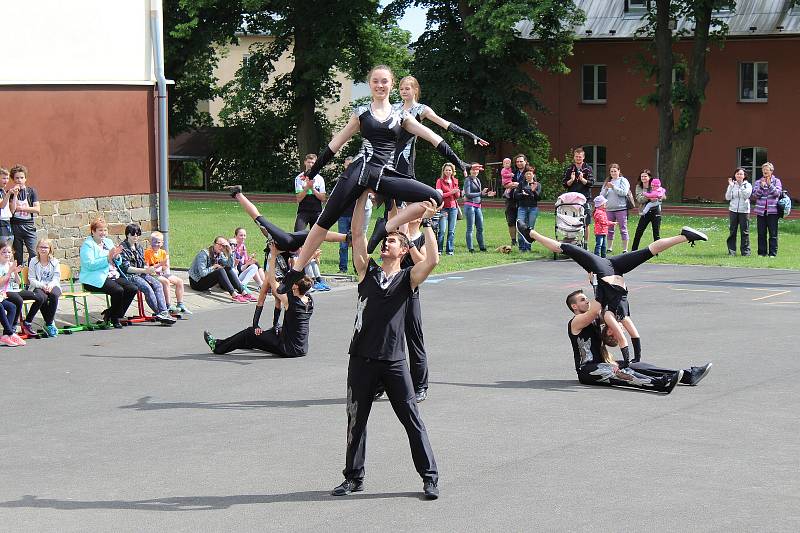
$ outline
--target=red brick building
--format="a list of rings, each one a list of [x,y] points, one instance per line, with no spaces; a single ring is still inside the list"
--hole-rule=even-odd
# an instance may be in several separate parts
[[[735,12],[717,13],[730,27],[724,47],[713,45],[706,61],[710,77],[699,125],[710,130],[697,136],[686,180],[684,196],[722,200],[727,179],[738,165],[748,167],[756,178],[760,177],[760,164],[771,161],[785,186],[795,197],[800,189],[800,181],[794,160],[797,124],[800,117],[800,69],[796,62],[800,49],[800,9],[783,0],[739,1]],[[597,175],[603,177],[608,164],[618,162],[626,176],[635,178],[642,168],[657,169],[658,124],[656,110],[637,107],[636,99],[652,91],[652,84],[634,69],[638,55],[646,44],[644,37],[634,38],[636,30],[645,24],[642,18],[647,0],[577,1],[587,16],[585,24],[575,29],[578,39],[568,63],[571,74],[536,76],[542,87],[540,98],[549,111],[535,115],[540,128],[550,138],[553,156],[560,158],[574,146],[584,146]],[[689,56],[691,41],[678,45],[678,50]],[[678,29],[687,25],[687,21],[679,20]],[[520,29],[526,34],[524,23]]]

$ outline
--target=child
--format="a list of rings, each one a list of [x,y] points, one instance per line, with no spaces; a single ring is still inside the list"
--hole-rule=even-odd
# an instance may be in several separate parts
[[[234,260],[234,264],[236,267],[239,279],[243,286],[247,290],[247,285],[251,279],[255,279],[260,289],[264,282],[264,272],[253,256],[248,255],[245,243],[247,233],[244,228],[238,227],[235,231],[235,238],[231,242]],[[253,296],[247,291],[245,295]],[[255,302],[255,297],[251,299]]]
[[[184,284],[182,278],[171,274],[170,269],[169,255],[163,247],[163,233],[156,231],[152,231],[150,237],[150,241],[151,247],[144,251],[144,257],[146,265],[156,267],[156,272],[159,281],[162,285],[164,294],[165,301],[171,312],[178,312],[188,314],[192,314],[186,307],[184,303]],[[174,284],[177,303],[175,307],[170,306],[169,286]]]
[[[28,325],[28,329],[36,313],[40,309],[45,322],[45,331],[48,337],[55,337],[58,333],[54,321],[61,293],[60,284],[60,267],[58,259],[53,257],[52,241],[48,239],[42,239],[36,244],[37,255],[31,260],[28,275],[28,283],[29,287],[41,302],[31,306],[23,326]]]
[[[504,158],[502,161],[502,167],[500,171],[501,178],[504,185],[509,182],[513,179],[514,173],[511,167],[512,163],[511,158]]]
[[[314,282],[312,287],[314,291],[319,291],[323,292],[331,290],[331,287],[327,285],[321,275],[319,265],[321,254],[321,249],[317,249],[308,263],[305,268],[305,275],[310,277]]]
[[[12,215],[9,205],[11,195],[7,189],[10,178],[10,174],[8,169],[0,167],[0,240],[13,243],[13,234],[10,220]]]
[[[662,203],[662,198],[666,197],[667,190],[661,186],[660,178],[653,178],[651,181],[650,191],[645,190],[641,193],[648,199],[648,203],[643,207],[641,214],[642,216],[648,213],[651,209],[661,205]]]
[[[6,297],[9,286],[12,279],[17,276],[22,269],[12,258],[12,253],[11,245],[3,240],[0,244],[0,300],[0,321],[2,324],[2,336],[0,336],[0,346],[22,346],[26,344],[24,340],[16,334],[16,324],[22,305],[21,299],[18,306],[12,299]]]
[[[606,241],[608,233],[608,227],[613,224],[617,224],[617,221],[610,222],[607,217],[606,207],[607,199],[603,196],[597,196],[594,200],[595,209],[593,214],[595,239],[595,245],[594,254],[604,258],[606,257]]]
[[[14,182],[13,188],[9,190],[10,201],[9,208],[12,215],[11,220],[12,231],[14,236],[13,247],[15,259],[19,265],[23,265],[23,246],[28,250],[28,260],[35,257],[36,233],[34,221],[35,214],[40,212],[38,197],[36,190],[26,186],[26,182],[28,170],[24,165],[18,164],[10,170],[11,178]]]

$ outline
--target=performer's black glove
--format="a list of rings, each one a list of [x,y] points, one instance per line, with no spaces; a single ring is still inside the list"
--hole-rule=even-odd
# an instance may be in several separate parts
[[[442,140],[437,146],[436,148],[438,152],[451,162],[458,168],[466,172],[470,170],[472,165],[461,160],[455,153],[446,141]]]
[[[475,144],[482,140],[482,139],[473,133],[467,130],[462,128],[455,123],[451,122],[448,127],[448,130],[468,138],[472,139]]]
[[[309,178],[315,177],[324,166],[334,157],[334,153],[328,145],[319,155],[312,167],[308,171],[304,172],[304,175]]]
[[[259,325],[261,314],[263,310],[263,305],[259,306],[258,304],[255,308],[255,310],[253,318],[253,328],[256,329],[260,327]]]

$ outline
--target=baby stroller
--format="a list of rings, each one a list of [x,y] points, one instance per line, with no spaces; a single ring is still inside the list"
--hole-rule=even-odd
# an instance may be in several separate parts
[[[575,192],[568,192],[559,196],[555,203],[555,239],[563,243],[567,243],[582,247],[587,250],[587,229],[589,212],[586,198],[583,194]],[[553,253],[554,259],[557,259],[557,254]]]

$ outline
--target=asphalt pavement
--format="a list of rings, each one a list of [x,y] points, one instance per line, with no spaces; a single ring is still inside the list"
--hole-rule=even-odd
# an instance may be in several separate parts
[[[355,314],[355,284],[343,282],[330,292],[317,295],[308,357],[284,360],[246,351],[216,357],[201,340],[204,328],[221,337],[250,324],[253,307],[220,301],[196,308],[195,314],[169,328],[152,323],[32,341],[24,348],[0,348],[0,450],[0,530],[9,531],[643,531],[800,531],[800,448],[798,444],[797,313],[800,308],[800,273],[787,271],[656,265],[644,265],[628,275],[632,313],[643,338],[644,360],[678,368],[713,361],[711,373],[696,387],[680,386],[669,396],[585,385],[577,383],[565,326],[570,316],[563,299],[575,287],[588,287],[584,273],[570,261],[538,261],[433,277],[421,289],[431,379],[429,397],[420,407],[440,469],[440,500],[421,500],[422,483],[413,468],[406,438],[387,400],[373,405],[367,448],[366,492],[335,499],[328,492],[342,480],[346,431],[345,391],[347,348]],[[265,311],[262,326],[272,320]]]

